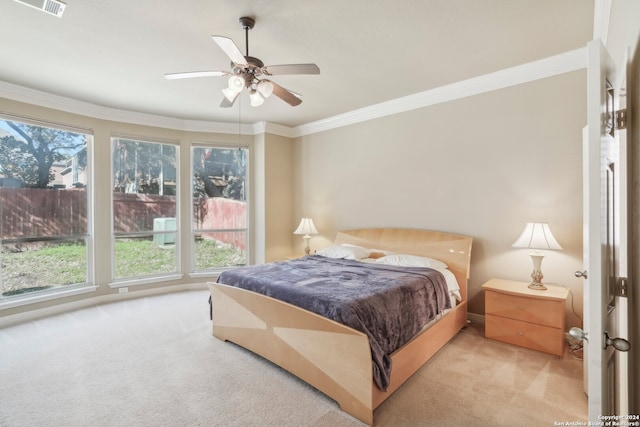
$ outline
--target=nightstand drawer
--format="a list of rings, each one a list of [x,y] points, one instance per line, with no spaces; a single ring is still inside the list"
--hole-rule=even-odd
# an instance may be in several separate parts
[[[564,335],[563,330],[531,323],[501,317],[489,314],[485,315],[485,336],[489,338],[559,356],[562,356],[564,352]]]
[[[565,301],[549,300],[518,296],[487,290],[485,296],[485,313],[499,316],[553,327],[563,329],[565,320],[564,309]]]

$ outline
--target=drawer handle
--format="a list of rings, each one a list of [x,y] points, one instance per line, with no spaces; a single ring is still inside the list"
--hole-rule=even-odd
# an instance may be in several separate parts
[[[517,331],[517,335],[522,336],[524,336],[525,333],[521,331]]]

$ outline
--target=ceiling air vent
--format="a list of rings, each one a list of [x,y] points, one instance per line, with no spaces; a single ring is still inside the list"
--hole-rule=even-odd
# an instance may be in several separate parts
[[[20,3],[37,9],[52,15],[59,17],[61,17],[65,9],[66,5],[65,3],[55,0],[14,0]]]

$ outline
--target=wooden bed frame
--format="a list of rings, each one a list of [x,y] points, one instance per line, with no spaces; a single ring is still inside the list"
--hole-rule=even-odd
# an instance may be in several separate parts
[[[281,301],[246,290],[216,283],[209,283],[213,314],[213,335],[219,339],[231,341],[275,363],[334,399],[341,409],[369,425],[373,425],[373,411],[442,347],[465,326],[467,318],[467,281],[469,273],[472,238],[465,236],[434,231],[396,228],[374,228],[338,232],[335,244],[347,243],[370,248],[435,258],[445,262],[458,280],[462,301],[453,309],[392,354],[391,382],[386,392],[381,391],[373,382],[371,352],[368,340],[365,334],[316,314]]]

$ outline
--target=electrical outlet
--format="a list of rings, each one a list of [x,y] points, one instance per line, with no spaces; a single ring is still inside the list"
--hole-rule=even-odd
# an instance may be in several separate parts
[[[128,291],[128,287],[119,287],[121,288],[117,288],[119,289],[119,293],[127,293]]]

